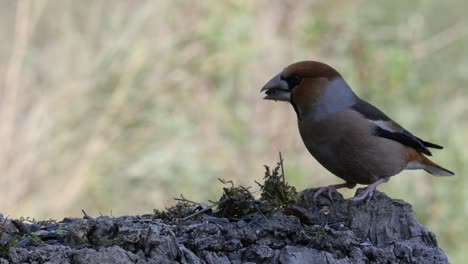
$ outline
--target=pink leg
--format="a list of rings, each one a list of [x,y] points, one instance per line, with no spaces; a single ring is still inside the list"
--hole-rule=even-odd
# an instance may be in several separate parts
[[[322,193],[326,191],[328,192],[328,196],[331,201],[333,201],[332,194],[332,192],[338,189],[343,188],[353,188],[357,185],[354,183],[346,182],[346,183],[331,185],[318,188],[318,189],[315,193],[313,198],[314,202],[316,202],[316,198]]]
[[[367,186],[365,190],[358,195],[350,199],[355,202],[365,200],[367,197],[368,201],[369,201],[373,195],[374,192],[377,186],[388,181],[390,179],[388,178],[380,178],[380,179],[371,184]]]

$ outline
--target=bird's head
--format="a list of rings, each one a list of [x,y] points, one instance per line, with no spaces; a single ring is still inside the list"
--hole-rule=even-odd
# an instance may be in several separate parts
[[[319,96],[327,86],[328,82],[332,81],[336,78],[341,77],[337,71],[328,65],[317,61],[302,61],[291,64],[264,85],[261,91],[266,93],[265,100],[287,101],[290,102],[293,96],[296,95],[308,94],[307,98],[312,96],[316,97]]]
[[[298,115],[307,114],[313,106],[318,111],[333,111],[336,109],[341,108],[341,104],[349,104],[345,100],[354,101],[354,94],[344,81],[340,74],[332,67],[324,63],[316,61],[301,61],[288,66],[264,85],[260,92],[265,92],[266,96],[262,99],[270,100],[291,102]]]

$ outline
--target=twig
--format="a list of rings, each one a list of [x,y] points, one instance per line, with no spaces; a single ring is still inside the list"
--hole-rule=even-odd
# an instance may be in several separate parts
[[[285,181],[285,176],[283,164],[283,160],[281,152],[279,152],[279,156],[280,160],[279,164],[281,168],[282,174],[282,178],[284,184]]]
[[[85,217],[86,217],[93,218],[89,216],[84,210],[83,208],[82,210],[81,210]]]
[[[173,199],[177,201],[188,202],[196,205],[200,205],[201,204],[187,199],[182,195],[184,194],[180,194],[181,198],[175,198]]]
[[[216,203],[207,207],[186,217],[182,218],[182,220],[187,220],[194,216],[198,215],[209,210],[218,205],[221,201],[220,201]]]
[[[234,188],[234,184],[232,180],[227,181],[223,179],[219,178],[218,179],[221,183],[226,184],[230,183],[232,188],[233,186]]]
[[[265,186],[263,185],[262,184],[255,180],[254,182],[262,188]]]

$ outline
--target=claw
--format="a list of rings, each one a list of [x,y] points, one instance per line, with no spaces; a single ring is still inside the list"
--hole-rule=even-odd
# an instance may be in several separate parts
[[[363,191],[358,195],[352,198],[351,197],[351,201],[356,202],[362,201],[366,199],[367,197],[367,204],[371,199],[377,186],[388,181],[390,179],[388,178],[382,178],[378,180],[366,187],[364,191]]]
[[[357,184],[353,183],[346,182],[346,183],[331,185],[318,188],[318,189],[315,193],[313,199],[314,203],[315,203],[318,196],[322,193],[326,191],[328,192],[328,196],[331,202],[332,201],[333,203],[332,193],[338,189],[343,188],[352,188],[356,186],[356,185]]]
[[[374,191],[374,189],[370,189],[368,186],[365,190],[358,195],[350,199],[352,200],[350,201],[357,202],[367,199],[367,204],[371,199],[372,198]]]
[[[313,199],[314,202],[316,202],[317,197],[322,193],[326,191],[328,191],[328,196],[331,201],[333,201],[332,195],[332,191],[335,191],[336,189],[335,185],[331,185],[327,186],[321,187],[315,192]]]

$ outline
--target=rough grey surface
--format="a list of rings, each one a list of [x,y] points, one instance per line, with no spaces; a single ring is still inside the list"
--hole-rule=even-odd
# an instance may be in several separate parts
[[[334,203],[321,196],[315,204],[312,199],[314,190],[304,191],[305,202],[290,210],[285,210],[266,217],[260,214],[229,221],[217,221],[212,216],[208,217],[209,221],[197,220],[182,221],[178,223],[165,223],[159,219],[154,219],[153,215],[113,217],[103,216],[95,218],[77,219],[67,218],[57,223],[34,224],[15,220],[4,219],[0,214],[0,264],[7,263],[211,263],[383,263],[448,263],[448,259],[438,245],[434,234],[417,222],[409,204],[400,200],[393,200],[378,191],[369,203],[356,203],[343,199],[339,193],[333,193]]]

